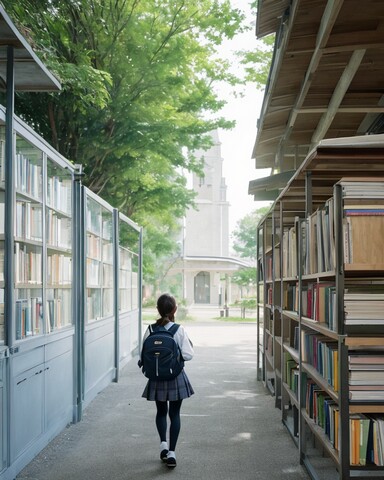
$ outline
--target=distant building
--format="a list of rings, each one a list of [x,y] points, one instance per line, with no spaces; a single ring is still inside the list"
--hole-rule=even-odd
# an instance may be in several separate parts
[[[204,158],[204,177],[193,174],[193,188],[197,194],[195,201],[197,211],[193,208],[189,209],[184,220],[180,259],[173,266],[169,274],[181,273],[183,297],[188,305],[195,304],[201,304],[223,306],[236,300],[239,295],[237,286],[231,284],[231,275],[240,268],[249,265],[243,261],[229,256],[229,203],[226,198],[227,187],[222,172],[223,159],[221,155],[221,146],[217,131],[213,131],[212,136],[214,144],[208,151],[196,151],[195,156]]]

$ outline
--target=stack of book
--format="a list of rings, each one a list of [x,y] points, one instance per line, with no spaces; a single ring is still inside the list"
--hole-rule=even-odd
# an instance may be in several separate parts
[[[367,286],[361,285],[346,288],[344,295],[345,317],[345,324],[350,325],[384,325],[384,285],[371,285]]]
[[[349,398],[353,401],[384,401],[384,357],[381,352],[370,351],[368,352],[357,352],[349,354]]]

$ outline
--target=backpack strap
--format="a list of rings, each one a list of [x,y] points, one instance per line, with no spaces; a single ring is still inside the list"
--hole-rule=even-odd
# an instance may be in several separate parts
[[[165,329],[165,327],[160,327],[163,328],[167,331],[173,336],[177,331],[178,330],[180,325],[175,323],[168,329]],[[148,328],[151,335],[158,327],[159,326],[155,324],[151,324]]]
[[[179,328],[180,325],[175,323],[167,330],[173,335],[171,336],[174,336]]]

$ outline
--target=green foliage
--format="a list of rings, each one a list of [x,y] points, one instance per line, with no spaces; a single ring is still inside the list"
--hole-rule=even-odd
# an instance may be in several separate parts
[[[144,270],[146,278],[154,279],[161,268],[161,260],[167,254],[174,254],[176,248],[174,238],[177,221],[193,203],[194,193],[188,190],[183,171],[201,172],[201,160],[189,152],[210,147],[209,132],[217,128],[231,128],[233,124],[220,116],[220,110],[226,102],[215,94],[214,85],[221,82],[234,86],[245,81],[230,72],[228,62],[217,55],[217,47],[225,40],[246,28],[242,11],[231,7],[231,0],[117,0],[111,2],[103,0],[3,0],[4,7],[46,65],[62,81],[61,93],[26,93],[16,96],[15,111],[66,158],[83,165],[85,184],[93,191],[145,228],[144,247]]]
[[[257,230],[257,226],[262,217],[268,212],[270,207],[266,206],[258,209],[247,215],[237,222],[236,228],[232,234],[234,241],[233,249],[243,258],[246,258],[256,260],[257,256],[256,248]]]
[[[268,81],[269,74],[273,53],[275,39],[275,35],[270,35],[259,40],[258,41],[258,48],[252,51],[242,51],[238,53],[241,59],[241,62],[244,66],[246,74],[246,80],[256,84],[257,88],[262,89],[264,88]]]
[[[255,286],[256,284],[256,268],[254,267],[247,267],[249,268],[244,268],[240,269],[233,274],[232,278],[232,282],[240,286],[247,287]]]

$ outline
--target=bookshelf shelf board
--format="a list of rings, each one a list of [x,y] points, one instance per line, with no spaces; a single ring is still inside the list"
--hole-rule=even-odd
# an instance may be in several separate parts
[[[56,283],[54,284],[47,284],[46,288],[49,289],[71,289],[72,287],[71,283],[61,284]]]
[[[50,252],[57,252],[67,254],[71,254],[71,252],[72,252],[70,248],[57,246],[53,245],[47,244],[47,251]]]
[[[72,214],[67,212],[60,209],[55,208],[55,207],[48,204],[47,205],[47,209],[51,210],[58,216],[62,218],[68,218],[68,219],[72,218]]]
[[[382,480],[384,477],[383,473],[384,467],[381,467],[373,465],[366,466],[350,466],[350,479],[358,478],[363,479],[368,479],[366,478],[373,479]]]
[[[302,362],[302,366],[303,370],[305,370],[310,376],[321,388],[327,392],[334,401],[338,402],[338,395],[333,388],[327,381],[314,367],[307,363]]]
[[[316,280],[322,278],[331,278],[335,276],[335,271],[329,271],[327,272],[319,272],[311,274],[302,275],[302,280],[305,281],[307,280],[310,281]]]
[[[285,419],[282,420],[282,421],[291,437],[297,448],[298,446],[298,437],[294,435],[293,429],[292,422],[290,422]]]
[[[292,391],[287,383],[284,382],[282,383],[283,387],[287,393],[292,404],[297,408],[299,408],[299,405],[297,397],[294,391]]]
[[[16,194],[18,199],[22,198],[32,202],[36,204],[42,204],[42,199],[39,198],[31,195],[26,192],[21,191],[17,189],[16,190]]]
[[[289,353],[291,355],[292,359],[296,361],[296,363],[299,363],[299,354],[298,350],[295,349],[289,345],[285,343],[283,343],[283,347],[285,351]]]
[[[384,334],[384,321],[383,324],[378,324],[374,325],[370,324],[350,325],[345,325],[345,332],[347,335],[354,336],[358,336],[363,333],[364,334],[370,334],[374,336],[379,336]]]
[[[280,346],[282,343],[282,337],[280,336],[275,336],[275,340]]]
[[[369,402],[371,403],[365,403],[357,402],[355,403],[350,403],[349,408],[349,412],[352,413],[384,413],[384,404],[380,404]]]
[[[302,325],[304,325],[311,329],[316,331],[336,340],[340,337],[339,336],[335,331],[331,330],[324,324],[308,318],[306,317],[302,317]]]
[[[286,283],[292,282],[296,282],[298,281],[298,277],[296,276],[292,277],[284,277],[282,278],[283,282],[288,282]]]
[[[308,415],[305,409],[301,409],[302,415],[308,426],[313,433],[321,442],[323,446],[329,455],[336,465],[339,465],[339,456],[338,452],[332,445],[328,438],[325,434],[323,429],[314,423],[314,422]]]
[[[272,310],[273,306],[269,304],[265,304],[265,307],[270,310]]]
[[[267,352],[265,352],[265,357],[268,362],[272,367],[273,365],[273,356],[271,355]]]
[[[16,237],[14,238],[15,242],[30,245],[35,246],[42,247],[43,243],[41,239],[41,241],[39,240],[28,239],[21,237]]]
[[[15,288],[22,289],[42,289],[42,283],[15,283]]]
[[[345,340],[345,345],[349,347],[357,347],[361,346],[362,347],[374,346],[383,347],[384,349],[384,336],[380,336],[382,337],[346,337]]]
[[[271,336],[272,336],[272,334],[268,328],[266,328],[265,331],[265,333]]]
[[[102,262],[101,258],[99,257],[97,257],[87,254],[87,257],[86,258],[93,261],[100,263]]]
[[[266,382],[266,386],[270,392],[273,397],[275,394],[275,390],[273,385],[271,381],[271,378],[268,378]]]
[[[282,377],[281,372],[276,366],[275,370],[275,374],[277,378],[278,377],[281,381]]]
[[[299,321],[299,317],[298,313],[294,311],[286,310],[283,309],[282,312],[283,315],[293,320],[298,322]]]
[[[380,274],[380,277],[384,272],[384,264],[344,264],[344,268],[345,272],[351,272],[349,273],[357,272],[361,273],[362,271],[366,271],[372,276],[372,272],[376,272]]]

